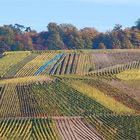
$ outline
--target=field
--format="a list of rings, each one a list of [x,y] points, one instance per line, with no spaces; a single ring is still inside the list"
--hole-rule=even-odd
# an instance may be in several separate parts
[[[39,51],[9,52],[5,52],[0,60],[0,140],[140,140],[140,50],[121,50],[81,50],[49,51]]]

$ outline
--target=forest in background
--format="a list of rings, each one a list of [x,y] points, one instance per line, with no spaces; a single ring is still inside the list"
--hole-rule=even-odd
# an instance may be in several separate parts
[[[34,30],[33,31],[30,27],[26,27],[24,26],[19,24],[11,25],[6,25],[0,26],[0,53],[4,52],[5,51],[14,51],[35,50],[51,50],[72,49],[140,49],[140,19],[139,19],[135,22],[135,26],[129,27],[124,29],[123,30],[122,25],[118,24],[117,23],[111,31],[101,32],[98,31],[94,28],[87,27],[82,29],[77,29],[74,25],[70,24],[62,24],[58,25],[57,23],[48,23],[46,31],[38,32]]]

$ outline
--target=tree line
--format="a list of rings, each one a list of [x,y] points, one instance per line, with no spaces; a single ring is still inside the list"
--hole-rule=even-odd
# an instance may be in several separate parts
[[[98,31],[94,28],[90,28],[88,27],[81,29],[77,29],[74,25],[70,24],[62,24],[58,25],[57,23],[49,23],[46,31],[38,32],[34,30],[33,31],[30,27],[26,27],[24,26],[19,24],[11,25],[6,25],[0,26],[0,52],[9,51],[14,51],[35,50],[51,50],[72,49],[136,49],[140,48],[140,19],[138,19],[135,24],[135,26],[123,29],[121,25],[120,24],[116,24],[112,30],[103,33]]]

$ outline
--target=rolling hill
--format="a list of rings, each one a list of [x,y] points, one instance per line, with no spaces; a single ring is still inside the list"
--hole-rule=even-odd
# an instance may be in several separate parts
[[[5,52],[0,60],[0,140],[140,140],[140,50],[121,50],[74,50],[42,51]]]

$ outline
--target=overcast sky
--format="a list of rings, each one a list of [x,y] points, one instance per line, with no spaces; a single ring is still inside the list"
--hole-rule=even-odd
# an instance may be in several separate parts
[[[46,27],[49,22],[57,22],[58,24],[63,23],[69,23],[73,24],[79,28],[90,27],[94,27],[98,30],[100,31],[104,31],[112,29],[115,24],[122,24],[124,28],[125,27],[128,27],[134,25],[134,23],[139,17],[140,19],[140,1],[138,0],[0,0],[0,25],[7,24],[13,24],[18,23],[26,26],[30,26],[34,29],[35,29],[39,31],[46,30]]]

